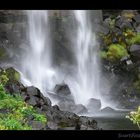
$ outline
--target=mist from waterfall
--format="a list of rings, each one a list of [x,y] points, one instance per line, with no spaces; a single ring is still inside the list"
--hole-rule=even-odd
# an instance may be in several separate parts
[[[55,78],[55,72],[52,66],[52,48],[51,44],[50,27],[48,20],[48,11],[46,10],[29,10],[31,11],[27,11],[28,21],[28,28],[27,33],[29,40],[29,45],[27,49],[26,47],[26,51],[24,54],[22,62],[22,68],[21,70],[23,75],[22,78],[23,83],[27,84],[28,85],[33,85],[37,87],[44,93],[46,93],[47,90],[50,90],[54,88]]]
[[[101,73],[99,54],[99,45],[97,41],[95,33],[93,30],[93,26],[91,21],[90,12],[87,10],[75,10],[71,11],[74,17],[73,19],[76,24],[76,29],[75,31],[76,35],[70,38],[74,44],[71,48],[73,53],[74,57],[72,56],[76,64],[70,64],[69,62],[65,62],[64,64],[66,68],[63,69],[60,63],[58,67],[53,64],[54,53],[52,43],[52,39],[50,30],[51,26],[49,22],[48,10],[31,10],[26,12],[28,19],[28,25],[27,32],[29,44],[22,56],[20,72],[21,72],[21,79],[23,83],[28,86],[32,85],[40,89],[42,93],[50,98],[53,104],[57,104],[59,102],[49,96],[48,92],[56,94],[53,91],[56,84],[59,84],[63,82],[68,85],[69,88],[76,104],[81,104],[87,106],[90,99],[99,99],[101,102],[101,108],[108,106],[112,106],[112,103],[105,100],[102,90],[106,90],[103,92],[108,92],[105,88],[101,89],[103,81],[101,82],[103,79]],[[70,66],[73,69],[69,69]]]
[[[90,18],[88,13],[84,10],[73,10],[74,14],[77,24],[77,33],[76,37],[72,38],[75,40],[75,44],[72,49],[75,55],[76,66],[75,69],[76,69],[74,74],[73,72],[73,76],[68,77],[66,81],[69,86],[72,93],[77,104],[81,104],[85,105],[88,103],[89,99],[93,98],[100,99],[100,81],[99,83],[100,77],[99,62],[98,51],[98,47],[97,45],[95,33],[92,32],[92,30]]]

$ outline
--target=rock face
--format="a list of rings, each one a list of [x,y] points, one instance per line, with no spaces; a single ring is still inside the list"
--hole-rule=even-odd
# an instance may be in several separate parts
[[[79,116],[74,113],[60,110],[58,106],[57,105],[53,106],[51,104],[51,100],[47,97],[44,96],[40,91],[40,90],[35,87],[32,86],[28,87],[24,87],[20,81],[15,81],[14,76],[12,76],[11,78],[10,76],[10,81],[7,83],[5,87],[7,91],[11,93],[13,95],[17,94],[17,88],[18,90],[18,94],[19,92],[25,102],[33,106],[38,112],[46,115],[48,123],[47,122],[47,126],[44,126],[44,124],[32,120],[32,116],[30,117],[31,121],[30,122],[33,127],[33,130],[51,130],[49,129],[58,130],[80,130],[81,128],[85,130],[89,129],[88,128],[93,130],[98,129],[97,126],[97,122],[92,118],[86,117],[83,119]],[[86,108],[85,107],[81,105],[77,105],[75,108],[73,107],[76,113],[82,112],[86,110]],[[18,72],[16,71],[12,68],[11,68],[13,73],[14,73]],[[16,85],[16,89],[15,87]]]
[[[133,45],[130,47],[130,51],[132,55],[137,57],[140,58],[140,45]]]

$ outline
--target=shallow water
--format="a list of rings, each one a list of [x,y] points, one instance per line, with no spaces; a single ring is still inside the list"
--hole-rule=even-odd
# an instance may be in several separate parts
[[[98,124],[98,127],[103,129],[104,130],[138,130],[138,129],[137,125],[134,125],[130,120],[125,118],[125,116],[129,113],[125,112],[120,112],[113,114],[108,114],[108,115],[106,114],[105,116],[101,115],[103,116],[94,117]]]

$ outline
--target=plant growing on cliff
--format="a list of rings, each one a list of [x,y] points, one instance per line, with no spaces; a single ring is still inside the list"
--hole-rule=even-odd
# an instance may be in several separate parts
[[[128,45],[139,44],[140,44],[140,33],[138,33],[136,34],[130,38],[126,38],[126,42]]]
[[[101,57],[110,61],[115,61],[119,60],[123,57],[125,56],[129,56],[129,55],[126,48],[123,46],[119,44],[112,44],[108,47],[108,51],[106,52],[107,51],[102,51],[101,53]]]
[[[125,117],[129,119],[134,123],[132,124],[136,124],[140,130],[140,106],[139,106],[137,111],[132,112],[128,113],[130,114]]]
[[[6,74],[5,70],[1,72],[0,79],[0,83],[4,85],[9,81],[9,79]]]
[[[38,121],[39,121],[46,124],[47,123],[47,119],[46,119],[45,115],[37,113],[37,111],[31,106],[24,102],[20,95],[14,96],[13,96],[6,92],[3,85],[1,83],[0,85],[0,110],[6,112],[4,113],[0,113],[0,130],[31,130],[32,128],[33,127],[29,125],[29,122],[28,117],[32,115],[33,116],[33,120]]]

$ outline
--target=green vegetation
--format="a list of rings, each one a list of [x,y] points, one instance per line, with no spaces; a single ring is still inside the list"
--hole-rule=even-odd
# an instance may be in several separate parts
[[[0,77],[0,84],[1,82],[4,86],[9,80],[9,78],[7,76],[5,71],[2,71]]]
[[[128,45],[139,44],[140,44],[140,33],[137,33],[136,35],[131,38],[126,38],[126,42]]]
[[[14,82],[16,81],[19,81],[20,79],[20,75],[17,71],[12,68],[9,68],[5,70],[5,72],[6,76],[10,79],[9,80]]]
[[[0,78],[1,81],[0,86],[0,130],[30,130],[33,128],[29,125],[29,121],[31,120],[27,119],[31,116],[32,116],[33,120],[38,121],[39,121],[46,124],[47,123],[47,119],[46,119],[45,115],[39,114],[37,112],[33,107],[24,102],[24,101],[20,95],[19,94],[11,95],[5,91],[3,84],[7,84],[5,83],[8,82],[8,78],[4,73]]]
[[[109,47],[107,53],[106,51],[102,51],[101,53],[101,57],[108,60],[112,61],[116,61],[121,59],[121,58],[125,56],[129,56],[129,55],[125,47],[119,44],[111,44]]]
[[[137,111],[133,112],[129,112],[131,113],[127,116],[125,117],[129,119],[133,122],[133,123],[137,125],[140,130],[140,106],[139,106]]]

